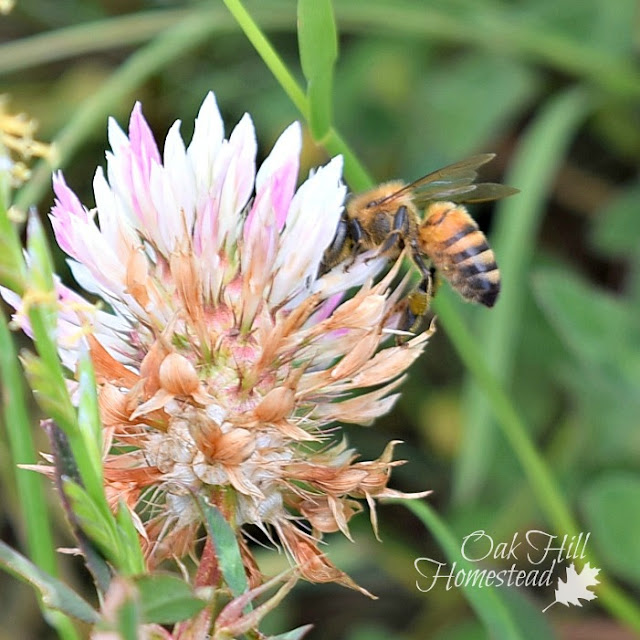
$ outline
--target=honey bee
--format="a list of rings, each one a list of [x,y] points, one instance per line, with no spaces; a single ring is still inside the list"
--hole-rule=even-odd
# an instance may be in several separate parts
[[[477,169],[494,158],[496,154],[481,154],[443,168],[427,175],[408,185],[400,181],[387,182],[350,199],[339,222],[334,239],[324,253],[319,273],[324,273],[350,257],[352,261],[361,253],[372,249],[394,261],[405,247],[422,275],[422,281],[416,290],[407,297],[404,325],[409,327],[425,314],[433,291],[434,272],[440,273],[464,299],[491,307],[495,304],[500,288],[500,275],[494,255],[485,237],[462,203],[476,203],[496,200],[517,193],[518,189],[495,183],[476,183]],[[424,218],[417,212],[424,209]]]

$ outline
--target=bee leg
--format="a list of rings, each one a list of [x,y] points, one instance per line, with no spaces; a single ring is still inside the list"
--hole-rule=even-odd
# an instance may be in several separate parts
[[[410,246],[412,254],[412,258],[414,262],[423,276],[423,283],[427,282],[429,286],[425,290],[431,299],[435,294],[437,287],[436,269],[432,266],[427,266],[415,241],[411,241]]]
[[[363,228],[359,221],[355,219],[351,219],[348,231],[349,235],[355,246],[359,249],[362,243],[364,233]]]
[[[353,265],[362,248],[364,232],[363,228],[359,221],[355,219],[348,219],[347,235],[352,243],[353,249],[351,253],[351,258],[345,268],[347,272]]]
[[[337,226],[335,236],[325,251],[318,271],[319,276],[323,275],[333,268],[336,264],[340,262],[344,254],[347,241],[350,237],[350,221],[343,211]]]
[[[416,333],[421,326],[429,308],[431,298],[432,284],[431,273],[423,279],[415,290],[408,294],[404,301],[404,308],[397,326],[398,330]],[[400,345],[407,341],[408,336],[398,336],[395,341]]]
[[[431,294],[433,298],[436,295],[442,281],[437,272],[434,266],[430,268],[432,285],[432,292]]]
[[[385,240],[380,246],[378,250],[378,255],[383,255],[399,245],[401,250],[404,245],[404,238],[409,236],[410,229],[409,222],[408,210],[406,206],[400,206],[394,215],[392,228]]]

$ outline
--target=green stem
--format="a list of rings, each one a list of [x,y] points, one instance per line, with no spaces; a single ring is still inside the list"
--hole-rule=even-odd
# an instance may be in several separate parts
[[[499,261],[502,277],[500,300],[494,309],[478,318],[476,337],[485,361],[503,388],[507,388],[515,365],[516,351],[524,323],[523,312],[529,291],[528,276],[535,249],[538,232],[555,177],[577,130],[593,107],[591,98],[581,87],[575,87],[551,97],[541,109],[523,135],[513,159],[506,183],[521,188],[521,193],[500,203],[491,240]],[[456,465],[454,487],[454,501],[459,505],[476,501],[494,461],[495,439],[492,411],[486,397],[471,380],[464,398],[465,421],[464,438]]]
[[[280,57],[251,16],[246,10],[240,0],[223,0],[245,34],[283,89],[307,122],[309,117],[309,105],[306,95]],[[349,183],[354,190],[360,190],[371,186],[372,180],[364,167],[353,152],[346,144],[336,129],[331,127],[324,140],[320,142],[330,154],[343,154],[345,167],[343,172]]]
[[[499,383],[487,365],[475,340],[455,310],[450,295],[443,291],[439,295],[434,305],[439,317],[446,328],[449,337],[466,367],[488,398],[502,432],[520,463],[538,503],[556,532],[570,536],[579,535],[579,528],[555,483],[551,471],[536,449],[527,431],[526,427]],[[598,597],[606,608],[619,619],[625,622],[635,629],[640,631],[640,608],[625,593],[612,583],[603,579],[598,588]],[[588,560],[597,567],[600,563],[589,554]]]
[[[344,159],[344,172],[352,189],[357,192],[371,188],[374,182],[371,176],[360,162],[355,154],[348,145],[348,144],[332,126],[322,144],[331,156],[342,154]]]
[[[462,586],[466,598],[478,617],[483,623],[489,636],[493,638],[508,638],[512,640],[524,639],[524,636],[511,611],[504,603],[497,590],[493,589],[481,589],[469,584]],[[445,523],[428,503],[408,500],[397,500],[416,515],[429,530],[445,553],[452,567],[470,573],[475,569],[470,562],[465,559],[461,553],[459,543]],[[420,570],[416,561],[415,567],[419,574]]]
[[[228,10],[233,16],[244,33],[261,57],[263,61],[272,73],[290,99],[307,121],[309,116],[308,102],[305,94],[299,86],[291,73],[266,37],[239,0],[223,0]]]
[[[488,367],[475,338],[471,334],[455,309],[450,292],[441,291],[434,303],[437,314],[463,363],[486,395],[505,437],[519,460],[540,505],[555,530],[572,535],[578,531],[578,527],[556,486],[549,470],[535,448],[527,432],[526,427],[493,373]]]
[[[27,526],[26,532],[29,555],[38,566],[51,575],[56,575],[57,567],[52,536],[49,521],[45,516],[47,510],[42,488],[42,475],[16,467],[25,464],[36,464],[38,460],[31,431],[32,426],[27,411],[24,394],[24,387],[12,339],[4,317],[0,315],[0,369],[5,398],[11,398],[11,407],[6,400],[3,404],[4,418],[13,460],[16,468],[16,484]]]
[[[0,370],[4,397],[3,411],[15,474],[17,492],[20,497],[20,506],[26,526],[26,545],[29,557],[37,566],[50,575],[59,576],[53,539],[48,515],[49,511],[44,496],[41,476],[33,471],[17,468],[23,464],[36,464],[38,460],[31,431],[32,425],[26,408],[24,386],[13,342],[4,316],[0,314]],[[66,640],[75,640],[79,637],[70,619],[62,613],[48,609],[41,604],[46,619],[57,631],[59,636]]]

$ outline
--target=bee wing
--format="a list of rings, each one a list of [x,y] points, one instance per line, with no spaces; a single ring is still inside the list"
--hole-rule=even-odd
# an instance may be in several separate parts
[[[504,198],[519,193],[519,189],[498,183],[480,183],[470,185],[466,188],[453,190],[448,193],[444,192],[438,194],[438,199],[445,199],[458,203],[476,203],[487,202]],[[416,202],[420,204],[434,200],[433,194],[428,198],[424,200],[420,194],[416,198]]]
[[[517,189],[494,183],[475,183],[478,173],[478,168],[495,158],[495,154],[480,154],[440,169],[429,174],[400,189],[382,200],[376,202],[377,205],[389,202],[411,191],[415,204],[420,206],[432,201],[441,200],[453,200],[457,202],[481,202],[499,199],[517,193]]]

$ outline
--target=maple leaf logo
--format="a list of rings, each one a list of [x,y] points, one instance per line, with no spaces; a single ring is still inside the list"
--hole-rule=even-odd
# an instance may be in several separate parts
[[[567,569],[566,583],[560,577],[558,580],[558,586],[555,592],[555,601],[548,605],[543,611],[544,612],[554,604],[558,602],[566,606],[573,605],[582,607],[580,600],[590,601],[598,597],[587,587],[598,585],[599,581],[595,578],[601,569],[591,567],[589,563],[586,563],[581,572],[576,572],[573,562]]]

